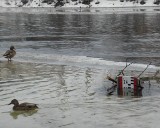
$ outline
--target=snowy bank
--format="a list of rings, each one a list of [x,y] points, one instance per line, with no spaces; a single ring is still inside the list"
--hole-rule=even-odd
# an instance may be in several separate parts
[[[0,6],[3,7],[54,7],[61,6],[62,8],[65,7],[79,7],[77,8],[84,7],[117,7],[160,7],[160,0],[0,0]]]

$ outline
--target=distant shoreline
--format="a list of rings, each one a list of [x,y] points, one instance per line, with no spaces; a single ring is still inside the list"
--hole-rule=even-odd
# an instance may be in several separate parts
[[[94,7],[88,8],[84,7],[78,8],[80,7],[56,7],[58,8],[50,7],[0,7],[0,13],[20,13],[37,14],[62,14],[66,13],[71,14],[101,14],[118,13],[116,14],[123,13],[154,13],[160,13],[160,7],[124,7],[126,8],[122,7]]]
[[[40,0],[24,0],[26,1],[18,0],[0,0],[0,7],[38,7],[36,8],[50,7],[71,8],[81,8],[79,7],[86,8],[90,8],[88,7],[95,8],[123,8],[130,7],[128,8],[139,7],[160,7],[160,1],[158,0],[89,0],[88,2],[84,2],[84,0],[76,0],[78,1],[72,0],[67,0],[57,1],[57,2],[54,0],[46,0],[45,2]]]

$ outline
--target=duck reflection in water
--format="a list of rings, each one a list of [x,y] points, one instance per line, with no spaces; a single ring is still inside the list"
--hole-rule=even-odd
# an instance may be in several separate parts
[[[35,114],[35,112],[36,114],[38,110],[29,110],[27,111],[14,111],[10,112],[10,114],[13,118],[14,119],[18,119],[18,116],[21,115],[25,117],[31,116]]]

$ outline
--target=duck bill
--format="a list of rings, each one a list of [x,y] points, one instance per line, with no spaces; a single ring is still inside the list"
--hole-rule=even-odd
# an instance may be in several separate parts
[[[10,105],[11,105],[11,103],[7,104]]]

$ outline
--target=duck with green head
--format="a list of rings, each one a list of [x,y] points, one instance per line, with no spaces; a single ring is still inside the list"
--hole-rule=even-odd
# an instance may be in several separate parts
[[[16,54],[16,52],[14,46],[11,46],[9,51],[8,49],[4,54],[3,56],[9,60],[7,61],[11,61],[11,57],[12,59]]]
[[[13,104],[14,106],[13,105],[13,110],[19,111],[30,110],[34,110],[38,108],[37,105],[38,104],[31,103],[27,103],[27,102],[19,104],[18,100],[14,99],[7,105],[9,105]]]

